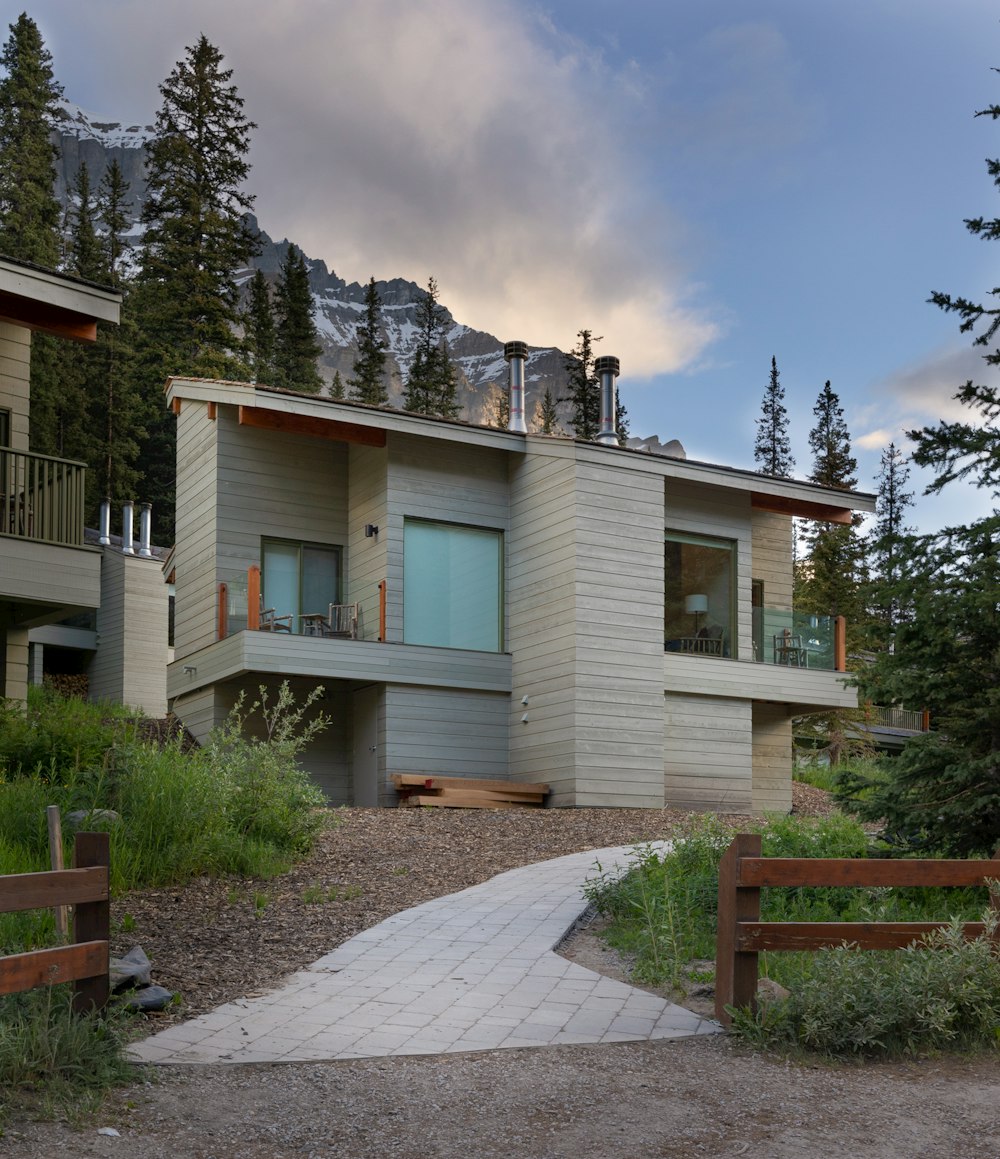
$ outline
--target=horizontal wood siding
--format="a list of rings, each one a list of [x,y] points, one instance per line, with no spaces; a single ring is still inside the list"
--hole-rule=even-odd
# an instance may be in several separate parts
[[[260,564],[262,537],[343,547],[345,555],[345,574],[350,574],[347,561],[348,505],[347,493],[348,445],[343,443],[239,425],[237,408],[218,407],[218,515],[217,582],[238,574],[244,576],[250,564]],[[324,613],[327,608],[305,609]]]
[[[510,767],[513,780],[550,783],[550,803],[559,806],[576,805],[576,736],[577,714],[576,629],[576,475],[574,447],[528,439],[528,455],[510,457],[511,532],[509,542],[507,582],[509,615],[506,635],[512,658],[512,696],[510,706]]]
[[[506,542],[509,526],[506,452],[481,446],[433,442],[390,431],[388,446],[386,517],[387,640],[401,643],[404,637],[403,612],[403,525],[407,517],[463,524],[504,531]]]
[[[503,694],[467,692],[387,684],[384,698],[385,738],[383,744],[385,782],[387,786],[393,773],[414,772],[459,777],[506,779],[508,772],[508,719],[509,697]]]
[[[792,519],[786,516],[756,510],[752,512],[752,577],[763,582],[764,606],[770,608],[791,610],[793,606],[792,536]]]
[[[664,687],[669,692],[742,697],[779,702],[794,707],[797,712],[817,711],[830,707],[857,708],[857,689],[845,687],[845,675],[828,670],[799,668],[748,661],[738,661],[668,652],[664,654]]]
[[[664,781],[666,804],[674,808],[692,810],[711,810],[735,814],[750,813],[753,805],[752,782],[752,721],[750,701],[716,696],[696,696],[674,693],[665,696]]]
[[[83,610],[96,608],[100,601],[100,552],[94,548],[65,546],[9,537],[0,537],[0,599],[16,604],[12,611],[15,621],[27,626],[51,622]]]
[[[387,515],[387,453],[385,449],[351,445],[349,455],[348,507],[349,512],[347,585],[346,602],[360,603],[359,637],[368,640],[377,640],[379,625],[379,582],[386,577],[386,544],[388,540]],[[379,528],[378,536],[366,537],[364,529],[368,523]]]
[[[577,468],[575,602],[577,635],[575,660],[576,702],[576,805],[661,807],[664,801],[663,754],[664,729],[662,669],[664,623],[663,480],[656,474],[617,470],[617,457],[597,454],[584,450]]]
[[[177,485],[175,555],[175,655],[179,660],[214,641],[217,633],[217,585],[219,581],[216,565],[217,531],[217,443],[218,423],[209,419],[207,403],[185,400],[177,417]]]
[[[27,453],[29,449],[29,434],[31,333],[27,328],[0,321],[0,407],[11,411],[11,449]]]
[[[96,620],[99,644],[89,668],[89,698],[94,701],[108,700],[121,703],[125,691],[124,682],[125,629],[126,625],[125,565],[126,557],[117,551],[102,552],[101,569],[101,601]],[[142,636],[136,636],[135,642],[142,646]],[[165,692],[166,669],[164,660],[163,679]]]
[[[781,705],[754,703],[752,714],[753,738],[753,811],[757,813],[769,812],[790,813],[792,805],[792,766],[793,762],[791,720],[788,709]]]

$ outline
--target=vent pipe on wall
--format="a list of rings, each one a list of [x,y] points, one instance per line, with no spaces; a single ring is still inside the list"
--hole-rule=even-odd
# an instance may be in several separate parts
[[[133,503],[130,499],[123,504],[123,523],[122,546],[122,553],[128,555],[134,555],[133,540]]]
[[[140,514],[139,556],[145,558],[152,558],[151,543],[151,503],[145,503],[141,505]]]
[[[600,424],[596,442],[605,445],[619,445],[616,427],[616,399],[615,380],[620,372],[619,358],[612,356],[601,356],[595,360],[594,369],[600,380]]]
[[[505,342],[504,355],[509,364],[509,413],[508,430],[517,433],[527,433],[525,418],[524,370],[528,351],[526,342],[516,341]]]
[[[111,500],[109,497],[101,501],[99,512],[99,544],[103,546],[110,545]]]

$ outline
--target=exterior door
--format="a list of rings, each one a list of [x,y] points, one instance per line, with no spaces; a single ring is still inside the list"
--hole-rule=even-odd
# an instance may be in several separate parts
[[[353,801],[356,806],[375,807],[379,804],[379,789],[378,718],[379,686],[371,685],[353,692]]]

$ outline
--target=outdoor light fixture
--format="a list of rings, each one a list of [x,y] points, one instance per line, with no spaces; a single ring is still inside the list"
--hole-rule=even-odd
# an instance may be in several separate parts
[[[695,616],[695,634],[696,636],[700,626],[698,617],[708,612],[708,597],[704,594],[693,594],[685,597],[685,613]]]
[[[368,538],[376,537],[378,535],[379,529],[378,525],[367,523],[364,529],[365,537]]]

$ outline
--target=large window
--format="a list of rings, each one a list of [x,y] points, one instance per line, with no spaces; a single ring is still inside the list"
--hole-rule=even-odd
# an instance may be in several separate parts
[[[502,576],[503,532],[457,525],[407,519],[404,526],[404,643],[500,652],[503,647],[503,591]]]
[[[302,615],[320,614],[326,617],[330,603],[340,603],[341,548],[335,547],[266,539],[262,543],[262,599],[265,607],[273,610],[277,616],[292,616],[293,631],[300,631]]]
[[[679,533],[667,532],[665,538],[665,646],[666,650],[721,657],[736,656],[734,624],[734,568],[735,545],[730,541]]]

